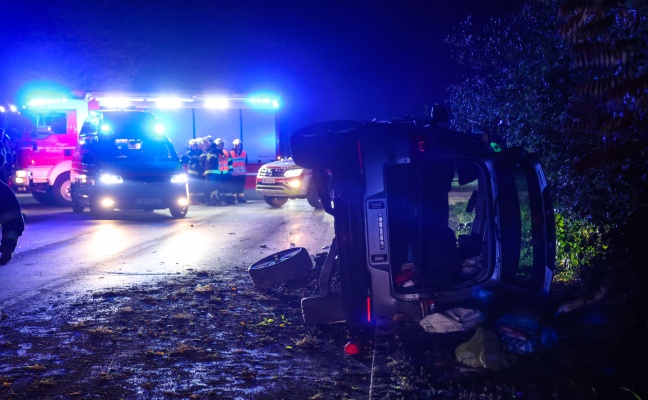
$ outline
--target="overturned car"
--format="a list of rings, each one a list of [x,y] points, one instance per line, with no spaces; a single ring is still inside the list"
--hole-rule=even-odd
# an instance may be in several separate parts
[[[302,309],[305,322],[311,324],[345,321],[353,325],[361,325],[400,313],[419,320],[436,307],[442,307],[480,298],[501,291],[534,296],[548,293],[553,276],[555,256],[555,232],[553,206],[546,179],[538,157],[521,148],[511,148],[496,152],[486,143],[472,135],[455,132],[432,124],[413,121],[372,122],[330,121],[307,126],[292,134],[290,141],[293,158],[298,165],[312,170],[314,182],[325,210],[335,217],[335,237],[320,276],[320,295],[302,299]]]

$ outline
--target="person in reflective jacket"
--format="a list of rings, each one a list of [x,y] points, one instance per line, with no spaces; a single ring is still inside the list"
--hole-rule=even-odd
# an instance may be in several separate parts
[[[245,203],[246,201],[244,192],[246,177],[247,154],[242,148],[242,143],[240,139],[235,139],[232,143],[234,147],[230,152],[230,163],[231,185],[233,195],[239,203]]]
[[[18,239],[22,234],[24,230],[24,221],[20,205],[16,196],[13,192],[11,188],[4,183],[0,181],[0,224],[2,228],[2,238],[0,244],[0,265],[5,265],[12,259],[14,250],[16,249]]]

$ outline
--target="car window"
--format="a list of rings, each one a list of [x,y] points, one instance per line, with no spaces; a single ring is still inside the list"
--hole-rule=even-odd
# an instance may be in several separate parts
[[[166,160],[179,161],[176,151],[168,140],[164,139],[130,138],[110,138],[102,141],[102,159],[107,160],[111,160],[154,161],[162,161]]]

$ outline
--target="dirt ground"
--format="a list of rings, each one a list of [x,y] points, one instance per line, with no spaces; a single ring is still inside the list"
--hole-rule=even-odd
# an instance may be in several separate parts
[[[303,325],[299,299],[315,292],[317,269],[308,277],[272,290],[262,291],[254,288],[243,265],[227,276],[190,272],[167,281],[73,296],[61,289],[3,309],[0,324],[0,399],[306,399],[364,399],[369,398],[374,331],[350,329],[344,324],[313,327]],[[540,353],[517,357],[513,367],[496,370],[472,368],[457,362],[453,350],[473,333],[429,334],[414,322],[397,319],[392,323],[396,338],[391,342],[384,367],[386,374],[380,398],[393,399],[637,399],[645,398],[648,349],[645,321],[628,311],[624,316],[614,312],[619,295],[567,314],[562,320],[552,319],[562,337],[559,346]],[[359,355],[345,355],[344,344],[353,339],[361,345]],[[546,303],[549,310],[557,304]]]

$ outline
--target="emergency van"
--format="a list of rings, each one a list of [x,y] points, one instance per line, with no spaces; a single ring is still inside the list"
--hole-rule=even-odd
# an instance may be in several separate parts
[[[26,128],[11,137],[16,154],[15,166],[11,178],[15,188],[30,190],[34,198],[42,203],[71,206],[70,183],[70,173],[73,153],[78,141],[81,128],[91,111],[108,110],[136,110],[153,112],[165,129],[166,133],[178,146],[178,152],[183,155],[186,149],[180,143],[187,143],[192,138],[208,136],[224,139],[227,149],[235,139],[241,140],[248,157],[248,179],[250,187],[254,187],[256,172],[260,166],[279,157],[279,136],[277,120],[279,101],[276,96],[262,95],[219,95],[200,93],[135,93],[89,92],[82,95],[31,100],[22,108],[22,113],[29,121]]]
[[[140,111],[101,111],[91,113],[91,119],[85,123],[73,157],[71,176],[71,188],[72,210],[76,213],[83,213],[85,206],[89,207],[93,217],[102,219],[113,215],[113,210],[145,210],[168,209],[174,218],[184,218],[188,210],[188,195],[187,178],[175,148],[164,132],[164,128],[151,113]]]

